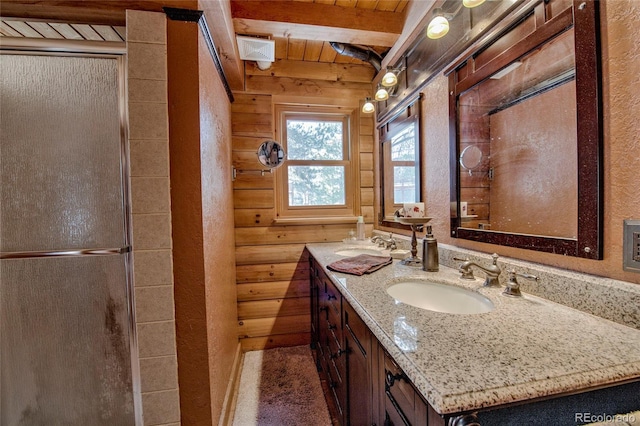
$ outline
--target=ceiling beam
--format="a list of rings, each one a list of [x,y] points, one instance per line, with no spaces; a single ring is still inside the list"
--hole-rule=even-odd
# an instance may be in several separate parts
[[[231,10],[236,33],[245,34],[259,34],[296,39],[331,41],[363,45],[392,47],[402,32],[404,24],[404,14],[392,12],[338,6],[318,3],[253,0],[249,1],[231,0]]]
[[[1,0],[0,5],[0,16],[5,17],[18,17],[26,19],[43,20],[50,22],[69,22],[120,26],[125,24],[125,13],[128,9],[162,12],[162,6],[188,8],[197,8],[197,0],[140,0],[136,1],[122,0],[93,0],[89,1],[75,0]]]
[[[231,9],[229,0],[199,0],[199,7],[204,13],[213,39],[227,80],[232,90],[239,91],[244,90],[244,65],[239,56],[231,14]]]

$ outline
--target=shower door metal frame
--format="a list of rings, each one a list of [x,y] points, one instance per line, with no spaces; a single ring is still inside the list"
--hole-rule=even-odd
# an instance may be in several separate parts
[[[123,225],[125,246],[117,248],[100,248],[88,250],[65,250],[30,252],[0,252],[0,259],[31,258],[58,256],[98,256],[118,254],[124,255],[126,281],[127,313],[131,367],[135,425],[142,426],[143,420],[140,370],[135,316],[133,262],[132,249],[132,234],[130,168],[128,138],[127,89],[127,51],[125,42],[106,42],[67,40],[35,39],[3,37],[0,40],[0,54],[87,57],[112,59],[117,61],[120,137],[120,169],[122,181],[122,205],[124,221]]]

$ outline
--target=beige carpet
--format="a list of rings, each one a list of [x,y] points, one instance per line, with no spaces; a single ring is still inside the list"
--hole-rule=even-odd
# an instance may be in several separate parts
[[[233,423],[234,426],[305,425],[332,425],[322,391],[320,382],[309,346],[298,346],[296,347],[271,349],[262,351],[246,352],[244,359]]]

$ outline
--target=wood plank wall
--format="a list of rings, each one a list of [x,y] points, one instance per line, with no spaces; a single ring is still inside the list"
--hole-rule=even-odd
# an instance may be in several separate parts
[[[247,173],[240,172],[234,182],[234,193],[238,314],[238,334],[244,351],[276,347],[308,344],[310,340],[309,279],[308,255],[304,249],[306,242],[341,241],[356,224],[308,225],[277,225],[272,222],[275,217],[275,191],[273,174]],[[371,95],[374,69],[369,65],[337,64],[319,64],[311,69],[308,63],[289,61],[276,61],[269,72],[261,71],[252,63],[246,62],[245,92],[234,92],[235,101],[232,105],[232,126],[233,164],[237,169],[252,170],[261,169],[256,157],[257,148],[265,139],[274,138],[274,103],[287,99],[304,99],[307,104],[326,104],[336,99],[347,100],[360,108],[365,97]],[[361,214],[365,216],[369,234],[372,230],[374,217],[373,206],[373,165],[374,127],[373,116],[360,113],[359,122]]]

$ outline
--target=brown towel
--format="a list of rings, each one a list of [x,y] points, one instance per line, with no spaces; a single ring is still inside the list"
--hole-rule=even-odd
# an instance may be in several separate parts
[[[334,271],[357,275],[369,274],[383,267],[392,263],[392,258],[389,256],[378,256],[364,254],[347,258],[328,264],[327,268]]]

